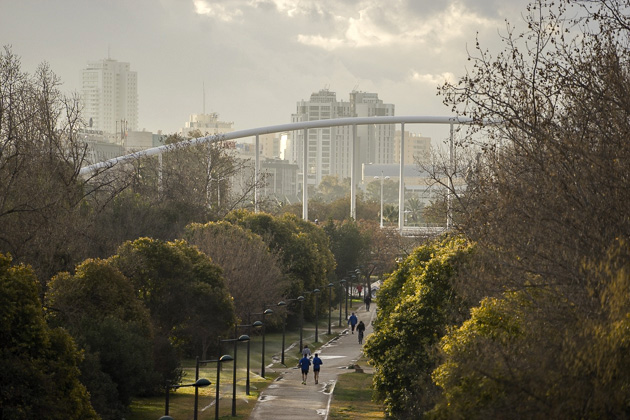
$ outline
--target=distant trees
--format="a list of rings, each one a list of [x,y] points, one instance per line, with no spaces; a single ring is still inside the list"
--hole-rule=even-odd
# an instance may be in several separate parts
[[[0,374],[2,378],[0,398],[0,414],[3,419],[14,420],[29,418],[66,419],[98,419],[91,405],[87,391],[79,380],[79,366],[82,356],[69,334],[61,328],[51,328],[46,324],[40,298],[40,285],[32,270],[22,265],[13,266],[10,258],[0,254]]]

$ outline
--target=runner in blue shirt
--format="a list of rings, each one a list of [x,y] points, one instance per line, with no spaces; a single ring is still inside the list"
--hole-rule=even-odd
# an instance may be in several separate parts
[[[309,371],[309,367],[311,364],[311,362],[308,357],[304,356],[299,362],[298,364],[301,368],[302,374],[302,384],[304,385],[306,384],[307,376]]]
[[[317,353],[316,352],[312,361],[314,374],[315,384],[318,384],[319,374],[320,372],[320,368],[323,363],[321,359],[319,358]]]

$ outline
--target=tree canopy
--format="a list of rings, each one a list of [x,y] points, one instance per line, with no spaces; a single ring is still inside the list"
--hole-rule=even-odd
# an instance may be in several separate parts
[[[153,333],[149,312],[142,302],[136,297],[131,282],[109,263],[103,260],[87,260],[76,267],[75,274],[61,273],[52,279],[46,297],[46,304],[51,310],[48,317],[50,323],[68,330],[85,353],[85,358],[81,364],[81,379],[90,393],[92,405],[102,418],[115,419],[125,415],[133,397],[147,395],[160,389],[161,381],[154,368],[152,345]]]
[[[32,270],[22,265],[12,266],[12,259],[0,254],[0,375],[2,379],[0,401],[0,409],[3,419],[45,418],[52,419],[98,419],[92,407],[86,390],[79,380],[81,355],[69,334],[61,328],[51,328],[45,323],[43,308],[39,298],[40,288],[39,283]]]

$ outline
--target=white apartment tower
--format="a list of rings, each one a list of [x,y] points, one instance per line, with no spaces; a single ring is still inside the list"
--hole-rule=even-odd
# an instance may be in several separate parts
[[[87,66],[82,72],[82,85],[81,96],[83,107],[83,115],[91,129],[103,131],[107,135],[113,135],[117,138],[122,138],[128,131],[136,131],[138,127],[138,108],[137,73],[130,70],[130,64],[117,61],[109,58],[101,60],[88,62]]]
[[[308,184],[317,186],[325,175],[336,175],[342,179],[350,177],[351,163],[352,127],[348,126],[308,129]],[[291,120],[295,122],[352,117],[394,116],[394,104],[385,104],[378,98],[378,94],[354,91],[350,93],[350,101],[337,101],[335,93],[325,88],[312,94],[309,101],[301,101],[297,103],[297,109]],[[357,142],[355,152],[355,168],[357,177],[362,163],[393,163],[395,130],[394,125],[357,125]],[[304,130],[292,132],[291,152],[292,160],[302,168],[304,138]]]

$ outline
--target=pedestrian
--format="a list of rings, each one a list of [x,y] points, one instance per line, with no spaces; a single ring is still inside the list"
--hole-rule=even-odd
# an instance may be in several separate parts
[[[311,354],[311,350],[309,349],[308,345],[304,345],[302,352],[303,357],[305,357],[310,358]]]
[[[365,330],[366,328],[364,323],[362,322],[364,321],[360,321],[357,326],[356,328],[358,332],[358,340],[361,345],[363,340]]]
[[[370,310],[371,298],[370,294],[368,294],[366,293],[364,300],[366,311],[368,311]]]
[[[319,375],[320,371],[320,368],[323,363],[321,359],[319,358],[317,353],[316,352],[312,361],[313,367],[315,384],[318,384]]]
[[[358,320],[353,311],[352,313],[348,320],[348,323],[351,327],[352,334],[354,334],[354,331],[357,324]]]
[[[307,376],[309,371],[309,367],[311,364],[311,362],[307,356],[303,356],[302,360],[301,358],[298,364],[301,369],[302,375],[302,385],[306,385]]]

